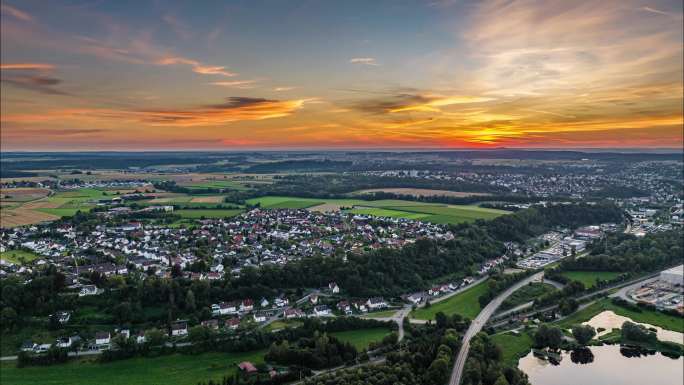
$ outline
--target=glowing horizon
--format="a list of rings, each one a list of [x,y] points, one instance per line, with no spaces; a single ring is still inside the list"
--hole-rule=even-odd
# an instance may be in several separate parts
[[[0,134],[2,151],[155,150],[349,149],[588,148],[683,148],[683,14],[681,1],[464,1],[292,2],[206,1],[199,5],[181,2],[121,3],[2,0]]]

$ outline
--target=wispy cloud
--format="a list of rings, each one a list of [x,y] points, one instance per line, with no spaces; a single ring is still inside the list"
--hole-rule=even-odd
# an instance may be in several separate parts
[[[54,69],[54,65],[42,63],[14,63],[10,64],[0,64],[0,69],[3,70],[50,70]]]
[[[0,13],[8,15],[16,19],[23,21],[29,22],[33,21],[32,16],[27,13],[5,3],[0,3]]]
[[[176,127],[213,127],[241,121],[252,121],[279,118],[291,115],[304,106],[307,100],[275,100],[260,98],[236,97],[229,97],[223,103],[177,109],[143,109],[75,108],[58,109],[39,114],[3,114],[0,120],[4,122],[26,124],[43,122],[64,121],[74,121],[84,124],[93,124],[104,121],[117,122],[129,122],[151,126]]]
[[[353,64],[357,64],[373,66],[379,66],[379,64],[377,63],[375,58],[369,57],[357,57],[349,60],[349,62]]]
[[[211,82],[210,84],[224,87],[240,89],[250,89],[256,87],[257,80],[237,80],[235,81],[225,81]]]
[[[51,95],[68,95],[68,93],[54,87],[58,85],[63,81],[49,74],[55,68],[54,65],[43,63],[5,63],[0,65],[1,75],[0,80],[2,83],[9,84],[15,87]]]
[[[397,93],[385,92],[379,92],[376,94],[385,95],[371,98],[367,98],[353,103],[352,107],[358,110],[370,113],[379,114],[389,114],[407,112],[418,112],[441,113],[444,107],[460,104],[467,104],[487,102],[495,99],[490,97],[459,95],[444,95],[426,92],[422,93],[396,92]]]
[[[156,61],[156,64],[164,66],[169,65],[174,65],[178,64],[187,65],[191,66],[193,72],[201,74],[210,75],[219,75],[228,77],[232,77],[237,75],[236,73],[228,71],[225,66],[215,66],[207,65],[195,60],[182,57],[166,57]]]
[[[282,86],[280,87],[275,87],[273,90],[277,92],[283,92],[293,90],[297,87],[286,86]]]

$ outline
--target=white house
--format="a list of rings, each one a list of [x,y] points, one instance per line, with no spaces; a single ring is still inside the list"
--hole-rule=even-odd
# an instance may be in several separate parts
[[[99,347],[105,346],[110,344],[111,338],[111,336],[109,332],[97,332],[95,338],[95,344]]]
[[[331,311],[329,307],[326,305],[319,305],[314,307],[313,311],[315,316],[319,317],[323,316],[327,316],[331,315]]]
[[[388,307],[388,305],[382,298],[378,297],[374,297],[367,300],[366,304],[369,309],[372,310],[380,309]]]
[[[266,322],[266,315],[263,313],[254,313],[253,317],[255,322],[259,323]]]
[[[171,325],[171,335],[174,336],[184,336],[188,334],[187,322],[176,322]]]
[[[334,282],[330,282],[328,286],[329,286],[329,288],[333,294],[338,294],[340,291],[340,289],[338,285]]]
[[[96,286],[94,285],[84,285],[81,289],[79,293],[80,298],[81,297],[83,296],[96,295],[98,294],[98,290]]]

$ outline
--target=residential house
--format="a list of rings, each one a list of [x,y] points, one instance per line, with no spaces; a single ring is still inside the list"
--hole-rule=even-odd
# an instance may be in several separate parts
[[[111,341],[111,336],[109,332],[97,332],[95,336],[95,344],[99,347],[104,347],[109,345]]]
[[[171,336],[184,336],[188,334],[188,331],[187,322],[183,321],[176,321],[178,322],[174,322],[171,326]]]

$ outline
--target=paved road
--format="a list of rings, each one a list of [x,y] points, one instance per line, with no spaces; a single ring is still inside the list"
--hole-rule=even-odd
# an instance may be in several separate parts
[[[544,273],[539,272],[520,281],[509,288],[494,299],[485,307],[471,323],[463,338],[463,343],[453,367],[450,379],[449,385],[459,385],[466,360],[468,356],[470,340],[478,333],[480,332],[491,316],[501,304],[507,298],[515,291],[533,281],[541,279]]]

